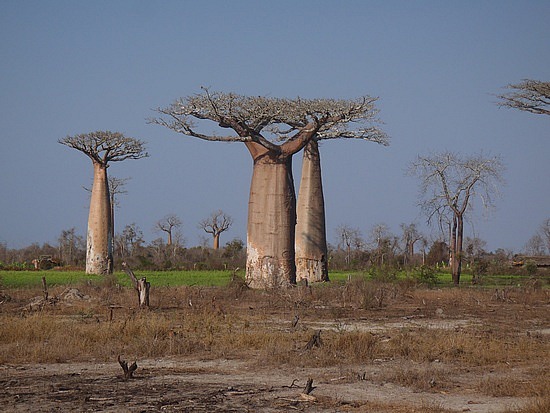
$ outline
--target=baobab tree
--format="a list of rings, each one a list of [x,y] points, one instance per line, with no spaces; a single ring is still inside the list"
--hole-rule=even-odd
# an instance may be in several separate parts
[[[363,102],[364,108],[362,120],[364,127],[356,130],[338,130],[334,128],[321,129],[315,137],[305,147],[303,152],[302,171],[297,204],[296,249],[296,264],[297,280],[306,279],[311,282],[320,281],[328,281],[327,245],[324,196],[323,192],[320,154],[318,141],[326,139],[343,138],[355,138],[378,143],[386,146],[390,143],[388,136],[377,127],[378,120],[376,116],[378,112],[374,105],[376,98],[369,98]]]
[[[497,104],[501,107],[505,107],[517,109],[537,114],[550,115],[550,82],[545,82],[534,80],[526,79],[517,84],[511,84],[506,87],[512,90],[512,92],[497,96],[500,100]]]
[[[422,240],[423,236],[418,230],[415,223],[407,224],[403,223],[400,225],[402,232],[402,239],[404,246],[404,263],[407,264],[411,263],[414,257],[414,247],[415,243]]]
[[[114,251],[115,229],[115,209],[119,204],[117,195],[121,194],[125,194],[128,192],[124,189],[125,183],[131,178],[118,178],[110,175],[108,178],[108,185],[110,201],[110,213],[111,217],[110,228],[110,233],[111,241],[114,245],[112,247]],[[91,194],[92,188],[82,187]]]
[[[410,172],[421,179],[420,190],[421,206],[428,218],[428,224],[435,217],[445,216],[450,218],[451,225],[450,250],[452,277],[454,284],[458,285],[460,280],[464,234],[464,217],[471,210],[475,198],[479,197],[485,208],[493,207],[493,197],[499,193],[499,187],[503,181],[502,175],[504,168],[498,157],[487,158],[481,155],[465,157],[449,152],[445,152],[431,156],[419,156],[416,161],[411,163]]]
[[[57,142],[80,151],[91,159],[94,171],[94,178],[91,193],[87,235],[86,274],[108,274],[113,272],[113,246],[111,228],[111,202],[109,190],[107,171],[110,162],[117,162],[129,159],[138,159],[148,156],[143,142],[134,138],[126,137],[122,133],[106,131],[98,131],[89,133],[65,137]]]
[[[166,233],[167,235],[167,246],[171,246],[173,242],[173,230],[181,227],[182,223],[178,216],[174,214],[168,214],[163,218],[156,223],[155,226],[156,229]]]
[[[199,228],[212,235],[213,239],[213,249],[218,250],[219,248],[219,242],[221,233],[222,233],[229,229],[233,222],[232,218],[221,210],[213,211],[209,217],[202,220],[199,224]]]
[[[161,116],[151,121],[183,134],[209,141],[243,142],[253,159],[253,169],[248,209],[246,278],[249,285],[255,289],[296,283],[295,250],[296,198],[291,165],[293,155],[302,149],[321,131],[332,132],[335,138],[350,132],[349,126],[353,126],[359,133],[365,114],[371,110],[371,98],[366,97],[354,100],[269,98],[260,96],[249,97],[228,93],[212,93],[203,88],[203,93],[177,100],[168,107],[157,109]],[[212,121],[225,130],[230,129],[234,132],[228,135],[215,133],[207,134],[200,132],[198,127],[201,121]]]

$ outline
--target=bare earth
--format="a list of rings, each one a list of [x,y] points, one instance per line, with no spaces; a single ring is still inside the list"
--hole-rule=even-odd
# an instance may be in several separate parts
[[[376,359],[361,365],[348,364],[344,359],[339,366],[307,368],[288,366],[264,367],[253,354],[249,360],[241,358],[229,359],[218,357],[205,358],[204,354],[195,356],[172,356],[153,359],[137,360],[138,368],[133,378],[125,381],[117,359],[110,362],[99,361],[40,364],[0,364],[0,412],[65,412],[69,411],[94,412],[280,412],[295,411],[318,412],[465,412],[483,413],[510,411],[521,408],[532,399],[517,397],[491,397],[476,391],[474,385],[484,378],[497,375],[519,380],[529,374],[530,364],[493,370],[477,367],[464,368],[459,375],[452,378],[453,387],[442,390],[435,381],[422,390],[402,386],[383,380],[397,368],[402,368],[446,372],[444,363],[438,360],[420,363],[398,359]],[[313,319],[307,322],[307,330],[369,331],[383,339],[402,329],[433,328],[442,332],[472,326],[484,322],[472,314],[461,317],[446,317],[446,311],[438,307],[416,317],[416,304],[411,302],[410,309],[402,306],[397,310],[382,310],[372,317],[351,317],[328,321]],[[545,340],[549,337],[550,328],[548,318],[523,325],[523,334],[537,334]],[[302,393],[309,377],[314,378],[314,389],[308,396]],[[273,320],[274,325],[288,320],[277,320],[278,313]]]
[[[38,411],[79,411],[132,412],[163,411],[206,412],[277,412],[294,410],[317,412],[352,411],[387,411],[376,409],[376,405],[396,404],[395,411],[423,411],[422,406],[439,405],[451,410],[473,412],[498,412],[521,404],[521,400],[510,398],[493,398],[473,393],[466,388],[456,394],[413,392],[405,388],[390,384],[378,385],[365,380],[350,381],[349,376],[334,368],[285,371],[280,369],[267,371],[261,371],[242,362],[227,360],[202,361],[190,359],[164,360],[145,360],[139,363],[138,373],[133,380],[123,381],[119,364],[91,364],[87,363],[51,364],[35,366],[1,366],[2,376],[1,384],[4,392],[0,399],[3,411],[33,412]],[[316,389],[311,393],[317,400],[306,401],[300,395],[306,382],[302,378],[311,376],[324,378],[315,384]],[[391,368],[391,362],[380,362],[366,370],[368,376],[376,373],[379,369]],[[400,405],[417,406],[401,410]],[[374,402],[374,407],[368,406],[367,402]]]

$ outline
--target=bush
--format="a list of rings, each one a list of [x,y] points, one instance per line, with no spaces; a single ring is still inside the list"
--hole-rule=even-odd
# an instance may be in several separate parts
[[[391,283],[397,281],[398,278],[396,269],[388,266],[379,267],[371,267],[368,273],[371,279],[375,281],[386,283]]]
[[[416,282],[427,286],[432,287],[436,285],[438,281],[435,269],[432,267],[423,265],[413,270],[412,275]]]
[[[523,266],[529,276],[533,276],[537,273],[538,269],[537,264],[532,260],[527,260]]]
[[[475,284],[481,284],[482,278],[487,272],[489,267],[489,263],[487,260],[483,259],[475,259],[471,267],[472,273],[472,283]]]

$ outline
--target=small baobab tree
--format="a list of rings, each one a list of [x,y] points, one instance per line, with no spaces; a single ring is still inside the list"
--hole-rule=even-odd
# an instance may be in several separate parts
[[[421,199],[420,206],[428,218],[428,224],[433,218],[450,217],[451,233],[449,244],[452,278],[455,285],[459,285],[463,254],[464,228],[465,215],[472,209],[475,198],[479,198],[485,208],[493,207],[493,197],[499,193],[499,188],[503,181],[502,175],[504,168],[502,162],[498,157],[485,157],[481,155],[465,157],[449,152],[439,154],[428,156],[419,156],[410,166],[410,173],[420,178],[420,193]]]
[[[112,214],[107,171],[110,162],[116,162],[128,159],[138,159],[148,156],[143,142],[134,138],[126,137],[122,133],[106,131],[98,131],[89,133],[65,137],[57,142],[80,151],[91,159],[94,171],[94,178],[91,193],[86,244],[86,274],[108,274],[113,272],[113,247],[111,227]]]
[[[155,229],[167,233],[167,246],[172,246],[173,242],[173,230],[181,227],[182,222],[177,215],[173,214],[169,214],[164,217],[158,221],[157,221],[155,225]]]
[[[270,98],[259,96],[248,97],[234,94],[212,93],[205,89],[203,93],[178,100],[168,107],[158,110],[161,116],[151,121],[183,134],[210,141],[241,142],[246,146],[253,160],[253,168],[248,209],[246,278],[249,285],[254,288],[276,287],[296,283],[295,248],[296,198],[292,173],[292,156],[302,149],[321,131],[347,130],[346,125],[359,126],[366,110],[371,109],[365,104],[370,98],[362,98],[355,100]],[[219,133],[203,134],[199,126],[202,121],[212,121],[223,130],[232,130],[231,134]]]
[[[511,92],[499,95],[499,99],[498,106],[517,109],[537,114],[550,115],[550,82],[546,82],[534,80],[526,79],[517,84],[511,84],[506,87],[512,90]]]
[[[221,210],[218,210],[211,213],[209,217],[202,220],[199,224],[199,228],[212,235],[213,239],[213,249],[218,250],[219,248],[219,242],[221,233],[222,233],[229,229],[233,222],[232,218]]]
[[[402,238],[404,249],[404,264],[411,264],[414,258],[414,246],[417,242],[422,240],[423,236],[417,228],[415,223],[407,224],[403,223],[400,225],[402,232]]]

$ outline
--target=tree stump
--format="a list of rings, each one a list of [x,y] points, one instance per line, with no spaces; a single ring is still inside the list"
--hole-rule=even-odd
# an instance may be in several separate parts
[[[310,394],[313,389],[315,388],[313,385],[313,380],[312,378],[308,378],[306,385],[303,392],[305,394]]]
[[[322,345],[322,340],[320,334],[321,334],[321,330],[317,330],[313,335],[308,342],[305,347],[306,350],[310,350],[314,347],[321,347]]]
[[[126,273],[130,278],[138,294],[138,299],[139,307],[141,308],[145,307],[149,307],[149,299],[150,283],[146,281],[146,277],[142,277],[142,278],[138,280],[132,270],[128,266],[124,261],[122,264],[123,268]]]
[[[121,359],[120,354],[118,357],[118,361],[124,372],[124,380],[127,380],[133,378],[133,372],[138,369],[136,368],[138,367],[136,362],[135,360],[133,364],[128,367],[128,365],[126,361]]]

